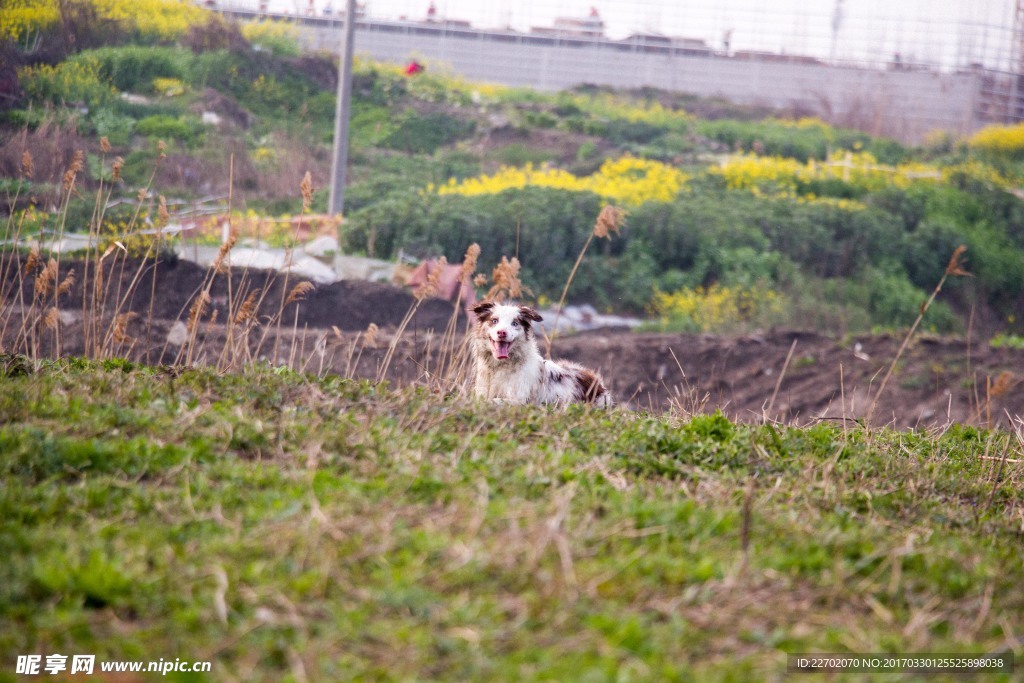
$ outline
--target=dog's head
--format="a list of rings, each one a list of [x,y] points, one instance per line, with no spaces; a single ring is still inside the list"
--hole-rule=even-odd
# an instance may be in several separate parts
[[[510,353],[515,353],[516,345],[533,339],[532,323],[541,321],[542,317],[532,308],[525,306],[484,301],[475,305],[472,310],[476,316],[478,333],[489,341],[491,353],[496,360],[508,360]]]

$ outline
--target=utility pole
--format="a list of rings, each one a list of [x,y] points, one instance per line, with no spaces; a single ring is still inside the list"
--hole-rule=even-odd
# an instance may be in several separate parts
[[[328,213],[332,215],[342,215],[344,206],[344,192],[348,151],[349,124],[351,104],[352,65],[356,16],[356,0],[347,0],[339,68],[332,169]]]

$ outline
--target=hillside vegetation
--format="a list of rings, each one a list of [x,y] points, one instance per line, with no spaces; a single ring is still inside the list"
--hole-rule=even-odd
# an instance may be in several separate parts
[[[610,202],[629,211],[621,234],[588,253],[572,286],[571,300],[591,302],[604,309],[649,315],[667,330],[738,332],[776,324],[838,333],[908,326],[957,245],[968,246],[967,266],[973,277],[950,282],[923,324],[934,331],[1019,335],[1024,328],[1021,276],[1024,271],[1024,204],[1018,197],[1023,178],[1024,128],[992,127],[965,141],[936,134],[933,144],[917,149],[811,120],[657,91],[615,92],[589,87],[553,94],[463,82],[435,63],[411,79],[396,66],[360,61],[355,71],[350,180],[341,246],[346,252],[393,259],[398,253],[456,259],[475,241],[488,268],[503,256],[520,258],[524,280],[541,303],[556,300],[601,206]],[[304,211],[298,184],[308,170],[313,181],[308,211],[325,209],[337,65],[332,55],[301,53],[290,27],[277,24],[234,25],[186,3],[156,0],[152,14],[124,12],[121,0],[67,2],[62,15],[46,2],[20,0],[0,28],[7,60],[0,167],[9,213],[8,234],[16,228],[23,241],[39,230],[95,231],[113,241],[138,221],[157,220],[156,196],[183,210],[202,197],[228,198],[239,222],[248,217],[294,215]],[[83,150],[75,191],[63,198],[61,178],[75,163],[74,151]],[[97,212],[97,188],[125,201]],[[142,208],[131,205],[140,187],[149,192]]]

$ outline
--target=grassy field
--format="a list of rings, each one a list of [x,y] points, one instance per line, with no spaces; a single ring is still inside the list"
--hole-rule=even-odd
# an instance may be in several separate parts
[[[1024,512],[1024,452],[1018,435],[957,426],[936,433],[898,432],[827,423],[796,427],[734,424],[723,417],[500,407],[329,377],[321,379],[258,366],[242,374],[136,366],[120,361],[36,361],[0,356],[0,584],[0,680],[13,680],[17,654],[95,654],[98,661],[180,659],[212,662],[212,672],[168,680],[768,680],[785,678],[788,652],[1024,653],[1024,569],[1020,557]]]

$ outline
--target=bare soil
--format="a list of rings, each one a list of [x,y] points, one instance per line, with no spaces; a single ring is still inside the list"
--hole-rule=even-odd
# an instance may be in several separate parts
[[[635,410],[697,412],[720,410],[734,419],[753,421],[769,418],[802,424],[817,420],[864,420],[875,401],[873,423],[907,428],[958,423],[1007,426],[1007,415],[1024,416],[1024,349],[997,349],[977,340],[916,336],[880,396],[876,398],[882,379],[898,352],[902,337],[871,334],[840,339],[821,333],[778,330],[736,338],[702,335],[636,333],[620,329],[606,329],[557,338],[552,357],[574,360],[599,369],[619,403]],[[248,347],[239,357],[289,363],[315,372],[332,371],[358,377],[377,379],[393,331],[416,301],[409,293],[397,287],[361,281],[345,281],[315,287],[302,301],[284,306],[280,326],[274,322],[282,300],[301,279],[262,271],[217,275],[210,290],[217,316],[202,323],[193,359],[222,364],[230,309],[254,290],[264,296],[256,324],[243,339],[235,329],[231,343]],[[113,301],[125,299],[124,309],[138,313],[127,328],[127,341],[114,352],[153,363],[171,363],[180,358],[180,345],[170,341],[202,286],[207,270],[183,260],[141,268],[137,262],[115,263],[104,271],[109,284],[107,311],[114,310]],[[422,300],[385,375],[395,385],[428,380],[441,369],[440,336],[452,317],[453,304],[435,299]],[[86,278],[84,263],[63,263],[60,272],[76,269],[76,286],[61,299],[60,354],[82,354],[82,287],[92,288],[92,273]],[[11,350],[22,310],[32,310],[17,304],[10,309],[4,346]],[[372,322],[382,327],[382,335],[372,347],[362,334]],[[41,354],[57,352],[55,334],[42,333]],[[24,282],[22,303],[31,302],[31,282]],[[133,296],[122,295],[141,271]],[[7,286],[8,301],[15,301],[18,293]],[[431,386],[444,388],[444,382],[430,381]]]

